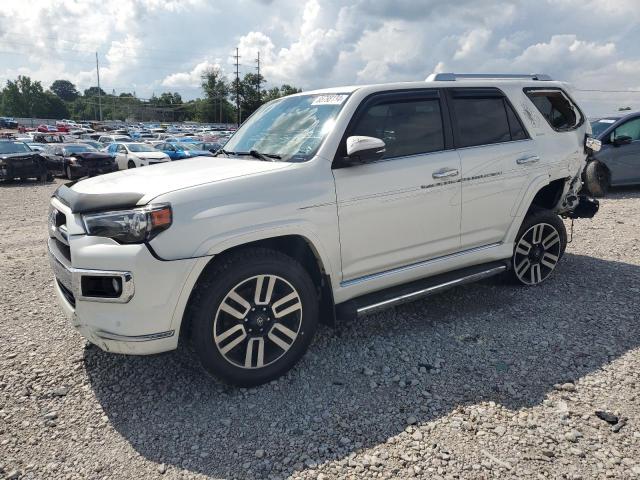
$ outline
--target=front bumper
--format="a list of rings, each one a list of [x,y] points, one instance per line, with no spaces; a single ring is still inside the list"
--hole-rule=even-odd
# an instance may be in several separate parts
[[[111,164],[94,166],[90,166],[77,163],[75,164],[69,164],[74,177],[82,177],[89,176],[89,177],[118,171],[117,163]]]
[[[74,326],[85,338],[105,351],[127,354],[151,354],[171,350],[177,347],[182,310],[176,308],[183,303],[183,289],[198,259],[190,259],[164,262],[154,258],[145,245],[121,245],[109,239],[82,235],[69,236],[69,259],[64,255],[55,239],[49,239],[49,255],[54,277],[54,288],[60,304]],[[122,279],[122,295],[117,298],[95,298],[83,292],[82,281],[83,276],[115,276]]]

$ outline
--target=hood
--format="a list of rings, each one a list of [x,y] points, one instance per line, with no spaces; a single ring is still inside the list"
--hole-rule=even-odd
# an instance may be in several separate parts
[[[132,152],[133,154],[139,158],[146,159],[155,159],[153,160],[162,159],[166,159],[169,157],[164,153],[160,151],[159,151],[157,152]]]
[[[0,160],[25,159],[30,159],[35,157],[42,158],[40,154],[34,151],[35,152],[22,152],[14,153],[0,154]]]
[[[80,159],[85,160],[111,160],[112,156],[109,154],[101,152],[81,152],[79,153],[74,153],[70,156]]]
[[[219,158],[204,157],[177,162],[168,162],[155,165],[151,168],[140,168],[124,170],[83,180],[73,185],[72,190],[78,193],[97,194],[139,193],[143,196],[138,203],[143,204],[159,195],[177,190],[210,183],[224,181],[243,176],[265,174],[273,171],[285,169],[293,165],[285,162],[267,162],[253,159],[241,158]]]

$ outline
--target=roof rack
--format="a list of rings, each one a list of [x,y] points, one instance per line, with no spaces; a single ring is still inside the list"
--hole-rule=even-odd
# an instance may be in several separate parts
[[[426,81],[453,81],[465,79],[526,79],[538,81],[551,81],[552,79],[549,75],[545,74],[495,74],[473,73],[466,73],[461,74],[457,73],[433,73],[426,78]]]

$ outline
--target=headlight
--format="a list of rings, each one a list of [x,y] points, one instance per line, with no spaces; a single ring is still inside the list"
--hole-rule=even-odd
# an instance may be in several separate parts
[[[83,215],[83,221],[88,235],[111,238],[121,243],[140,243],[151,240],[156,235],[170,227],[172,223],[172,211],[169,204],[157,204],[129,210],[115,211]]]
[[[69,162],[72,164],[76,164],[77,162],[77,158],[72,156],[73,157],[68,157]]]

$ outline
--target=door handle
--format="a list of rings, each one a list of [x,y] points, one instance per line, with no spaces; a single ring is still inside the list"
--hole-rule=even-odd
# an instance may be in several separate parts
[[[537,155],[530,155],[522,157],[521,157],[516,160],[517,165],[523,165],[535,163],[539,161],[540,157]]]
[[[439,179],[456,176],[460,174],[458,169],[447,169],[445,168],[432,173],[432,177],[435,179]]]

